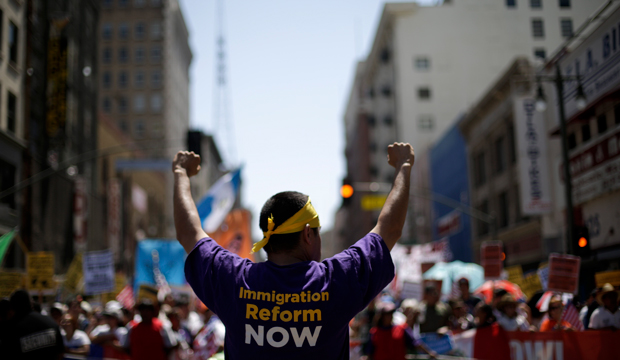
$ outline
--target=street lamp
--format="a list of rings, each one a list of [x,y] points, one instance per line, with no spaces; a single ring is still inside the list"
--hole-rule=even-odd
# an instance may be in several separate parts
[[[572,241],[574,220],[572,196],[572,181],[570,171],[568,140],[566,126],[564,97],[563,90],[564,82],[578,80],[578,85],[575,103],[578,110],[582,110],[586,108],[587,103],[581,82],[581,78],[578,73],[576,76],[562,76],[559,64],[556,62],[555,66],[556,70],[555,75],[551,76],[537,76],[538,88],[535,106],[537,110],[543,112],[546,108],[546,103],[543,90],[540,84],[541,81],[555,82],[558,99],[559,119],[561,138],[563,167],[565,183],[566,219],[566,254],[573,254]]]

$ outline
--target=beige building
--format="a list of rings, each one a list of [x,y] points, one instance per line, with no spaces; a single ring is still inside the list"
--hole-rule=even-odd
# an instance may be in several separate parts
[[[192,59],[192,53],[188,43],[188,31],[177,0],[102,0],[99,27],[99,102],[101,112],[108,117],[143,150],[144,156],[151,159],[170,160],[177,151],[186,148],[186,136],[189,126],[189,69]],[[164,236],[174,236],[171,207],[167,199]],[[165,199],[172,198],[172,177],[170,172],[164,174],[167,182]]]

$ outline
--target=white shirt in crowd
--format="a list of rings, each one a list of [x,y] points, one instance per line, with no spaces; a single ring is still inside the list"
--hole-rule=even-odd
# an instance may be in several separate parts
[[[63,338],[63,342],[66,347],[72,349],[76,349],[81,347],[85,345],[90,345],[91,343],[89,338],[87,334],[83,331],[79,330],[75,330],[71,339],[67,340],[67,335],[65,331],[61,329],[61,333]]]
[[[603,306],[600,306],[592,313],[589,324],[589,328],[594,329],[599,329],[611,326],[615,327],[616,329],[620,329],[620,310],[616,310],[616,312],[612,313],[607,309]]]
[[[95,327],[91,333],[91,336],[95,337],[98,336],[103,335],[107,335],[111,333],[109,325],[105,324],[104,324],[96,327]],[[124,342],[124,339],[128,332],[127,328],[123,327],[117,327],[113,332],[117,340],[122,343]]]

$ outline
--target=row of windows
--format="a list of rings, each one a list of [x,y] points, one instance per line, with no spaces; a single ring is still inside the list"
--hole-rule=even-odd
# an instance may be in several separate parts
[[[134,27],[134,40],[144,40],[146,37],[146,31],[147,25],[143,22],[137,22]],[[155,22],[150,25],[150,36],[152,40],[157,40],[161,39],[163,34],[161,22]],[[118,38],[122,40],[128,40],[130,37],[130,25],[127,23],[122,23],[118,25],[117,33]],[[102,27],[102,38],[105,40],[112,40],[114,33],[114,25],[111,23],[104,23]]]
[[[543,6],[543,0],[529,0],[530,6],[531,8],[536,9],[541,9]],[[566,9],[571,7],[571,1],[569,0],[557,0],[557,1],[559,8]],[[506,6],[509,8],[516,8],[517,6],[517,0],[506,0]]]
[[[517,223],[528,218],[523,216],[520,208],[519,191],[519,187],[515,185],[512,192],[508,189],[499,193],[495,199],[494,204],[495,211],[491,211],[496,215],[495,224],[498,229],[502,229],[508,227],[511,223],[511,207],[513,212],[512,223]],[[483,236],[488,235],[490,231],[489,223],[478,219],[477,224],[477,236]],[[480,211],[486,214],[491,213],[489,200],[482,200],[476,208]]]
[[[146,112],[146,96],[143,94],[138,94],[133,97],[133,112],[138,114]],[[157,93],[150,96],[150,110],[154,113],[161,113],[163,106],[163,100],[161,94]],[[123,96],[119,96],[116,100],[116,105],[118,113],[128,113],[129,109],[129,101],[127,97]],[[105,113],[112,113],[113,109],[113,100],[109,97],[103,97],[102,108]]]
[[[145,138],[147,135],[147,130],[146,121],[143,119],[137,119],[133,120],[131,129],[130,126],[130,122],[125,119],[120,119],[118,122],[118,126],[123,132],[127,133],[132,132],[135,138]],[[152,138],[157,138],[163,136],[163,130],[162,126],[160,122],[154,122],[149,125],[150,134]]]
[[[498,137],[493,141],[491,149],[484,149],[473,156],[473,176],[474,186],[477,188],[486,184],[488,176],[487,165],[487,157],[489,153],[491,154],[492,172],[495,175],[499,175],[509,168],[509,164],[516,164],[516,146],[514,132],[514,128],[510,125],[506,135],[502,135]]]
[[[608,131],[612,122],[616,125],[620,125],[620,103],[614,107],[613,120],[608,117],[606,113],[603,113],[599,115],[593,120],[581,125],[577,130],[569,133],[567,138],[569,150],[576,148],[580,144],[585,143],[592,139],[592,130],[594,129],[598,135],[602,135]],[[580,140],[578,143],[578,133],[580,136]]]
[[[160,45],[150,47],[150,63],[155,64],[160,64],[162,57],[162,49]],[[141,46],[135,48],[134,55],[134,62],[137,64],[141,64],[145,63],[147,54],[145,48]],[[118,63],[128,63],[130,60],[130,49],[127,47],[120,47],[118,50]],[[112,48],[107,47],[102,50],[102,62],[105,64],[111,64],[113,60],[113,52]]]
[[[146,73],[140,70],[134,71],[133,82],[133,86],[136,88],[141,88],[145,87],[146,83]],[[161,88],[163,80],[162,78],[162,74],[160,70],[153,70],[150,75],[150,86],[153,88]],[[129,85],[129,81],[130,76],[127,71],[120,71],[118,74],[118,79],[117,86],[120,88],[127,88]],[[102,73],[102,83],[103,87],[107,89],[112,88],[113,84],[113,76],[112,72],[106,71]]]
[[[537,39],[541,39],[545,37],[545,33],[544,20],[540,18],[536,18],[531,21],[532,30],[532,34],[533,38]],[[561,37],[568,38],[573,36],[573,24],[572,19],[568,18],[560,18],[560,27]]]
[[[13,22],[9,20],[8,23],[8,58],[10,63],[14,64],[18,63],[18,50],[19,43],[18,39],[19,35],[19,28]],[[3,26],[4,18],[2,10],[0,10],[0,49],[2,49],[2,40],[3,38],[2,33],[4,28]]]
[[[102,4],[103,8],[111,8],[116,2],[119,7],[128,7],[132,2],[134,7],[141,8],[147,6],[147,3],[154,7],[160,7],[162,4],[162,0],[132,0],[134,1],[126,0],[102,0]]]
[[[7,103],[6,124],[7,124],[6,128],[7,132],[16,133],[17,119],[17,111],[18,107],[17,100],[17,96],[10,91],[7,91]]]

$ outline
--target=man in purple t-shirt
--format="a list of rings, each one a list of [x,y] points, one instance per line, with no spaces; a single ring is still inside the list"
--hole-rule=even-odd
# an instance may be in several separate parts
[[[411,168],[414,162],[414,152],[409,144],[395,143],[388,147],[388,162],[396,171],[393,187],[380,214],[377,224],[370,233],[349,248],[331,258],[320,261],[321,240],[318,217],[307,195],[295,192],[284,192],[275,195],[264,204],[259,221],[264,237],[252,250],[264,247],[269,260],[262,263],[253,263],[222,248],[204,232],[191,194],[189,178],[199,172],[200,157],[191,152],[178,152],[174,159],[172,169],[175,177],[174,194],[174,217],[178,240],[188,253],[185,266],[186,279],[200,299],[217,314],[226,327],[225,354],[227,359],[246,359],[250,357],[265,359],[349,359],[348,322],[361,310],[392,280],[395,273],[390,251],[401,235],[407,211]]]

